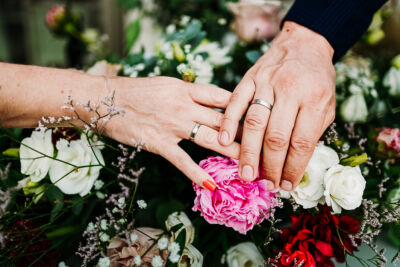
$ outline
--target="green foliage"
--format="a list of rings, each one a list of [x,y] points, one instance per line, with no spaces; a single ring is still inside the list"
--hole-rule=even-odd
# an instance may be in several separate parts
[[[363,154],[356,156],[352,156],[341,160],[340,162],[341,164],[346,166],[355,167],[363,163],[368,160],[368,156],[367,153],[363,153]]]
[[[45,194],[49,201],[53,206],[52,210],[51,211],[50,222],[53,222],[56,218],[56,217],[62,209],[64,204],[64,196],[60,189],[58,187],[51,185],[46,189]]]
[[[126,29],[125,35],[126,41],[126,45],[125,49],[128,53],[130,51],[136,42],[140,34],[141,30],[141,17],[140,17],[137,19],[129,25],[128,26]]]

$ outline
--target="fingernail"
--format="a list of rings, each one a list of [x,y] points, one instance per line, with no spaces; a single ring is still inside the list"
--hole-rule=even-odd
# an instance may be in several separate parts
[[[229,135],[227,131],[223,131],[221,134],[220,139],[223,144],[228,144],[229,140]]]
[[[284,180],[283,180],[281,184],[281,188],[286,191],[291,191],[292,189],[292,183],[290,181]]]
[[[210,179],[206,179],[208,180],[203,181],[203,183],[202,183],[204,187],[211,191],[214,191],[216,189],[216,185],[214,181]]]
[[[273,190],[275,186],[273,182],[269,180],[266,180],[267,186],[267,190],[272,191]]]
[[[251,166],[247,165],[245,165],[242,169],[242,178],[246,180],[252,180],[253,178],[253,170]]]

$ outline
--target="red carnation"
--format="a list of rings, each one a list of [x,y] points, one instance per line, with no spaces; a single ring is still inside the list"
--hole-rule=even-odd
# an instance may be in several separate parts
[[[313,215],[306,211],[301,212],[300,214],[291,216],[292,224],[290,228],[284,228],[281,235],[281,239],[285,242],[279,261],[273,260],[274,264],[278,266],[293,266],[293,264],[303,262],[303,266],[329,267],[334,265],[330,258],[335,257],[338,262],[344,262],[345,258],[345,253],[352,253],[358,249],[351,241],[349,235],[357,233],[360,222],[352,217],[345,215],[337,216],[332,214],[328,206],[324,205],[318,214]]]
[[[31,220],[27,220],[23,221],[17,221],[15,225],[9,228],[6,233],[5,244],[7,248],[10,248],[9,255],[10,258],[17,267],[22,267],[29,266],[35,261],[37,262],[31,266],[38,267],[43,267],[56,266],[58,253],[57,251],[52,249],[52,243],[47,239],[46,235],[37,228]],[[46,254],[39,259],[38,259],[44,252]]]

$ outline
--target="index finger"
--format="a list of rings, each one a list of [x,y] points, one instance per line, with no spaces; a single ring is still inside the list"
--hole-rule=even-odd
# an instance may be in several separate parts
[[[248,107],[249,103],[253,97],[255,90],[255,84],[252,78],[246,75],[236,88],[231,96],[230,100],[225,112],[222,122],[219,134],[219,143],[225,146],[229,145],[233,142],[236,135],[239,123],[242,117],[246,111]]]
[[[230,97],[231,97],[232,93],[226,90],[212,85],[208,85],[192,84],[189,88],[189,94],[193,101],[197,102],[196,103],[212,107],[222,108],[224,109],[228,105]]]
[[[163,152],[160,154],[169,161],[176,167],[181,171],[191,180],[198,185],[205,188],[210,189],[208,190],[213,191],[216,189],[216,185],[213,179],[209,174],[193,161],[191,157],[181,148],[177,145],[169,145],[163,148]]]

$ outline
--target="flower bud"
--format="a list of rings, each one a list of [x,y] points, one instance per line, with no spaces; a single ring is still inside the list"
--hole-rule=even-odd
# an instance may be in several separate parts
[[[185,54],[181,47],[178,44],[174,43],[173,45],[172,43],[173,50],[173,54],[175,59],[179,62],[183,62],[186,58]]]
[[[383,85],[389,88],[388,92],[389,94],[390,95],[396,97],[400,97],[400,69],[394,68],[396,67],[391,67],[389,71],[385,74],[385,76],[383,80]],[[400,60],[400,59],[398,60],[399,62]]]
[[[340,110],[340,114],[345,121],[348,122],[356,122],[361,123],[366,121],[368,116],[368,109],[363,95],[359,93],[349,96],[341,105]]]
[[[46,15],[46,19],[45,20],[47,27],[51,30],[56,30],[58,27],[60,23],[66,16],[66,6],[64,5],[58,5],[50,9]]]
[[[182,75],[182,79],[187,82],[193,83],[196,79],[196,75],[194,71],[191,69],[187,69]]]

